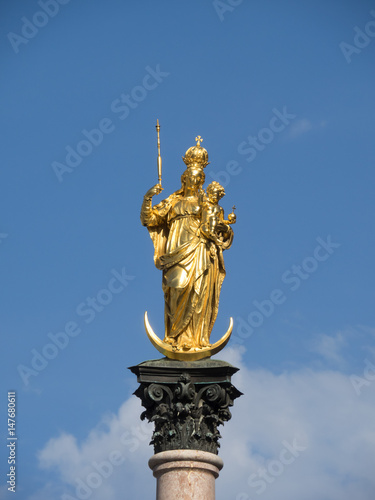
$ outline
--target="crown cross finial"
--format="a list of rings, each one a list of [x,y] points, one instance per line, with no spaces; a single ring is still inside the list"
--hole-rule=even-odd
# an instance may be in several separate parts
[[[197,142],[196,146],[200,146],[200,144],[203,140],[199,134],[195,139]]]

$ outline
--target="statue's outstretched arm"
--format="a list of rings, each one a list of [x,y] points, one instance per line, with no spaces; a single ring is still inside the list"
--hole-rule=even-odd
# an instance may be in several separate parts
[[[152,197],[155,195],[160,193],[163,189],[160,184],[156,184],[156,185],[149,189],[145,195],[143,199],[140,216],[142,225],[149,227],[150,226],[155,226],[160,224],[161,222],[160,218],[157,214],[153,209],[152,204]]]

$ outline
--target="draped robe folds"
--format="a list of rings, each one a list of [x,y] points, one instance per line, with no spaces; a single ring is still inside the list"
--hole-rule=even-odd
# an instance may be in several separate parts
[[[181,348],[203,347],[208,345],[210,334],[217,316],[220,292],[225,273],[222,249],[199,234],[201,210],[197,200],[184,197],[181,189],[157,205],[151,208],[151,202],[147,210],[143,208],[141,214],[142,223],[147,226],[154,245],[154,260],[156,267],[163,271],[163,280],[162,284],[165,301],[165,336],[164,341]],[[232,234],[231,229],[223,248],[229,248],[232,241]]]

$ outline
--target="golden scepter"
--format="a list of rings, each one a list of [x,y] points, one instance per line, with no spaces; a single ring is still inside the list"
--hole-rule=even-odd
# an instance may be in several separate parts
[[[160,131],[160,127],[158,119],[157,118],[157,123],[156,127],[157,133],[157,139],[158,155],[157,159],[158,179],[158,183],[161,186],[162,165],[162,161],[160,153],[160,134],[159,136]]]

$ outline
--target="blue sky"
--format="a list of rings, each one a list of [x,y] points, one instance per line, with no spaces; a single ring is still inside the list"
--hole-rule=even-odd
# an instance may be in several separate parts
[[[217,499],[243,500],[261,498],[333,500],[374,498],[375,482],[368,464],[374,461],[375,372],[374,271],[374,161],[375,3],[368,1],[248,2],[244,1],[136,2],[74,0],[62,2],[2,1],[0,21],[2,158],[0,203],[1,329],[2,430],[0,498],[12,498],[3,480],[8,471],[6,441],[6,399],[9,389],[17,392],[17,499],[26,500],[79,498],[77,484],[85,483],[94,466],[119,447],[125,461],[87,495],[92,499],[117,499],[125,487],[131,498],[153,497],[154,481],[146,463],[153,450],[147,445],[150,429],[137,419],[142,409],[132,395],[137,383],[127,367],[160,355],[147,340],[142,321],[145,309],[156,332],[163,336],[163,303],[160,272],[154,268],[152,241],[138,219],[142,196],[157,180],[155,122],[160,120],[164,195],[179,189],[184,166],[181,157],[200,133],[211,163],[206,169],[206,185],[215,179],[225,184],[226,194],[221,203],[227,213],[237,205],[234,246],[225,254],[227,272],[213,338],[218,339],[226,330],[230,315],[236,321],[231,345],[219,356],[242,367],[234,382],[245,395],[234,405],[233,418],[224,428],[221,454],[226,464],[217,483]],[[259,475],[295,439],[304,450],[270,482]],[[94,310],[89,301],[99,295],[104,305]],[[52,338],[64,348],[48,348]]]

